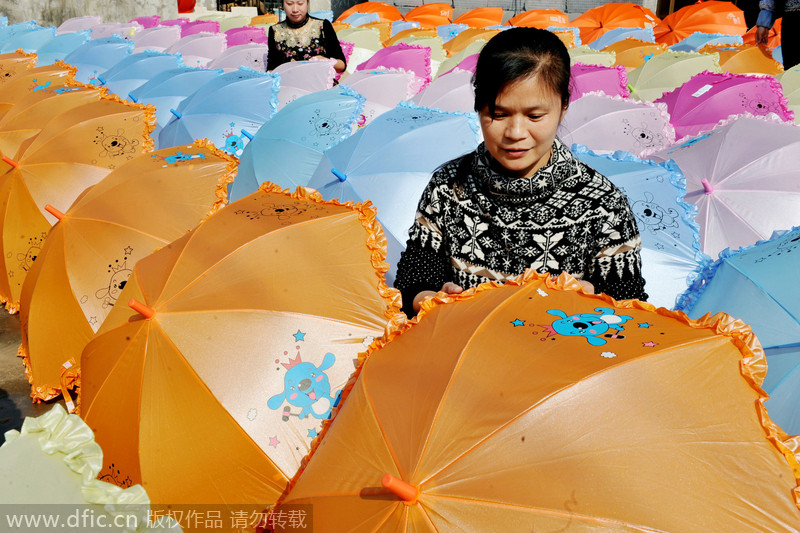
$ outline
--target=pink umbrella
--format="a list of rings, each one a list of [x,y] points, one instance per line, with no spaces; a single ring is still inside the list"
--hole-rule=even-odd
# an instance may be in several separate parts
[[[747,113],[763,116],[773,112],[784,121],[791,122],[795,115],[788,107],[788,100],[783,96],[782,85],[772,76],[705,72],[695,75],[688,81],[673,91],[666,93],[656,101],[666,104],[678,138],[696,135],[701,132],[710,130],[720,122],[732,115]]]
[[[227,48],[226,38],[224,34],[203,32],[181,37],[177,42],[166,49],[165,52],[174,54],[180,53],[186,65],[192,67],[205,67],[209,62],[223,53]]]
[[[255,43],[249,43],[229,47],[219,56],[208,63],[206,67],[210,69],[222,69],[227,72],[238,69],[241,66],[246,66],[260,72],[266,72],[266,59],[268,48],[267,44]]]
[[[117,35],[127,40],[132,40],[136,33],[143,30],[143,28],[140,24],[133,22],[127,23],[113,23],[99,24],[93,27],[92,30],[91,36],[93,40],[114,35]]]
[[[585,94],[599,91],[611,96],[620,96],[626,98],[630,96],[628,85],[627,73],[624,66],[618,65],[612,67],[576,63],[571,66],[572,78],[572,91],[570,100],[573,101]]]
[[[77,31],[90,30],[98,25],[102,24],[102,19],[98,16],[83,16],[79,17],[75,17],[65,20],[57,29],[57,34],[59,35],[67,33],[72,33]]]
[[[312,60],[308,61],[297,61],[284,63],[273,70],[273,72],[280,75],[279,109],[291,101],[304,94],[328,89],[333,87],[336,72],[334,68],[335,60]]]
[[[178,18],[176,19],[162,20],[160,23],[161,26],[181,26],[185,24],[190,22],[190,19],[186,18]]]
[[[478,60],[479,54],[474,54],[465,57],[455,67],[444,74],[447,74],[454,71],[456,69],[465,70],[474,73],[476,69]]]
[[[559,138],[568,145],[581,144],[597,152],[627,151],[639,157],[646,153],[667,147],[675,141],[675,131],[670,124],[666,106],[595,92],[586,94],[571,102],[559,128]]]
[[[268,38],[265,29],[261,27],[243,26],[245,27],[232,28],[225,32],[228,44],[229,47],[234,46],[252,43],[268,43]]]
[[[181,33],[182,37],[203,32],[219,33],[220,29],[220,25],[219,21],[211,20],[198,20],[185,23],[181,25]]]
[[[475,98],[471,81],[473,72],[456,68],[439,77],[414,97],[412,101],[421,106],[453,112],[469,112],[474,110]]]
[[[356,71],[346,79],[345,84],[365,98],[364,107],[358,122],[358,127],[364,127],[377,117],[395,107],[402,101],[409,99],[413,94],[415,79],[414,74],[403,69],[390,69],[381,67],[376,69]]]
[[[373,69],[380,67],[398,68],[413,72],[416,78],[415,93],[419,92],[431,82],[431,49],[423,46],[401,43],[380,49],[369,59],[358,66],[355,71]]]
[[[158,26],[160,21],[160,15],[153,15],[151,16],[145,16],[134,18],[129,22],[135,22],[139,24],[144,28],[152,28]]]
[[[686,177],[686,200],[697,204],[703,251],[713,257],[726,248],[734,249],[768,239],[774,231],[800,225],[800,182],[797,178],[797,170],[800,166],[800,127],[774,119],[749,115],[740,115],[722,123],[710,131],[649,155],[650,159],[659,162],[674,160]]]
[[[181,37],[180,26],[160,26],[144,29],[136,33],[133,37],[133,41],[135,46],[134,53],[140,52],[148,49],[159,51],[163,51],[178,42]]]
[[[350,62],[350,58],[352,55],[355,47],[354,43],[346,42],[341,40],[340,44],[347,64],[349,65]],[[336,76],[336,80],[339,80],[343,73],[339,73],[337,72]]]

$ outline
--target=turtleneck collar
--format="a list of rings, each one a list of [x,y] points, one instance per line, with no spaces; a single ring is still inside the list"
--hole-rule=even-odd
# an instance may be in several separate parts
[[[285,20],[288,27],[292,29],[297,29],[303,27],[308,21],[310,17],[311,16],[307,13],[305,18],[300,22],[298,23],[294,23],[289,20],[288,17]]]

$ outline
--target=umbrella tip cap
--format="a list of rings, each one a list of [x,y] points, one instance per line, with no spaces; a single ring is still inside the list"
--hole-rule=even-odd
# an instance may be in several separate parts
[[[132,94],[130,93],[128,93],[128,99],[135,103],[138,103],[138,98]]]
[[[346,174],[342,172],[335,168],[331,168],[331,173],[338,178],[340,182],[344,182],[347,178]]]
[[[155,314],[155,310],[152,308],[140,302],[135,299],[129,299],[128,305],[134,310],[147,319],[152,318]]]
[[[419,495],[419,488],[404,481],[390,474],[386,474],[382,477],[381,482],[382,486],[396,495],[408,505],[412,505],[417,502]]]
[[[705,177],[700,181],[703,186],[706,195],[712,194],[714,192],[714,188]]]
[[[179,120],[182,116],[183,115],[174,109],[170,108],[170,112],[176,117],[177,117]]]
[[[51,205],[50,204],[46,204],[45,206],[45,210],[53,216],[59,220],[62,220],[65,216],[63,212],[60,211]]]
[[[6,163],[15,168],[19,167],[18,166],[18,163],[7,156],[3,155],[1,159]]]

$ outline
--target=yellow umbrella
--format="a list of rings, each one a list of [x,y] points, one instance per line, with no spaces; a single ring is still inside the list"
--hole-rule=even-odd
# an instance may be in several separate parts
[[[646,58],[648,59],[667,50],[667,44],[646,42],[633,38],[628,38],[616,42],[604,48],[603,51],[608,52],[613,52],[615,55],[615,65],[622,65],[628,69],[638,68],[644,64]]]
[[[596,65],[610,67],[614,66],[617,58],[613,52],[595,50],[586,45],[582,45],[577,47],[568,49],[568,51],[572,64],[579,63],[590,65]]]
[[[438,76],[447,72],[453,69],[464,59],[472,55],[479,54],[481,50],[485,45],[487,41],[483,40],[478,40],[470,43],[466,47],[446,58],[440,65],[436,76]]]
[[[795,114],[794,123],[800,123],[800,67],[794,67],[776,76],[782,86],[784,95],[788,101],[788,106]]]
[[[668,50],[651,58],[641,66],[628,73],[629,86],[631,90],[631,96],[640,100],[652,101],[658,99],[666,92],[672,91],[691,79],[691,77],[705,71],[717,73],[721,72],[718,54],[714,53],[709,54],[701,53],[678,52]]]
[[[385,42],[382,44],[386,47],[396,44],[398,42],[407,38],[422,37],[435,37],[438,35],[435,29],[417,28],[412,28],[400,31],[391,37]]]

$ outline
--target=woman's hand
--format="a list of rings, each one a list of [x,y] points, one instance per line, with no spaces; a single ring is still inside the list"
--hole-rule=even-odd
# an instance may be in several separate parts
[[[437,292],[428,290],[426,291],[422,291],[415,296],[412,306],[415,312],[419,313],[423,301],[435,296]],[[460,286],[452,282],[446,282],[439,291],[448,294],[458,294],[463,292],[463,288]]]
[[[755,40],[756,44],[761,45],[768,45],[768,40],[769,28],[762,26],[758,26],[755,35]]]

